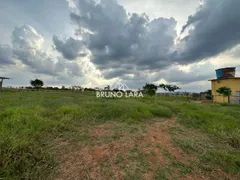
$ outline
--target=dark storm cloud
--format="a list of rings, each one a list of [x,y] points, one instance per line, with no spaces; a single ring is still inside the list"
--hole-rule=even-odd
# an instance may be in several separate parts
[[[13,64],[14,62],[12,56],[13,56],[12,49],[9,45],[0,45],[0,65],[6,65]]]
[[[240,43],[240,13],[239,9],[240,5],[240,0],[205,0],[201,8],[193,15],[189,17],[187,24],[183,27],[182,31],[186,31],[189,27],[193,26],[194,29],[189,30],[189,35],[187,36],[181,41],[180,45],[182,49],[177,52],[172,58],[176,59],[176,61],[182,64],[199,60],[206,58],[212,57],[227,50],[232,48]]]
[[[107,79],[111,79],[117,77],[136,84],[150,82],[156,82],[163,78],[170,82],[188,83],[192,81],[201,81],[201,79],[207,79],[213,75],[197,73],[200,69],[186,73],[177,69],[163,70],[168,68],[173,64],[189,64],[207,58],[215,56],[239,44],[240,40],[240,12],[238,9],[240,6],[240,0],[205,0],[203,5],[198,9],[196,13],[189,17],[187,24],[182,29],[182,33],[189,31],[185,37],[176,44],[174,42],[177,36],[176,31],[176,20],[172,18],[161,18],[151,19],[145,14],[128,13],[123,6],[119,5],[116,0],[77,0],[77,8],[70,15],[70,19],[75,26],[77,25],[75,36],[80,36],[76,39],[70,37],[65,40],[58,38],[58,36],[74,32],[71,28],[69,30],[69,14],[66,1],[61,0],[50,0],[36,1],[28,0],[21,2],[14,0],[0,2],[2,9],[0,19],[3,24],[8,30],[3,31],[1,26],[0,31],[10,34],[13,28],[25,23],[30,24],[35,27],[25,26],[14,29],[11,46],[0,46],[0,64],[8,64],[12,63],[16,60],[27,66],[31,71],[58,77],[63,74],[69,77],[82,75],[80,66],[74,59],[79,57],[78,62],[82,63],[86,58],[80,58],[88,56],[90,59]],[[53,40],[54,45],[56,49],[65,58],[52,56],[43,45],[49,45],[49,40]],[[235,52],[234,57],[239,57],[239,53]],[[201,67],[205,69],[210,69],[209,66]],[[41,35],[33,28],[36,28],[42,35]],[[44,43],[43,35],[47,41]],[[5,43],[6,39],[1,42]],[[215,69],[211,69],[213,73]],[[54,33],[56,36],[52,37]]]
[[[180,64],[188,64],[217,55],[222,52],[235,46],[240,42],[240,12],[238,9],[240,6],[240,0],[205,0],[194,15],[190,16],[186,25],[182,28],[182,32],[186,31],[189,27],[195,27],[190,30],[188,35],[181,40],[178,44],[173,44],[176,37],[176,21],[172,18],[168,19],[164,18],[159,18],[150,20],[146,14],[139,15],[134,13],[132,14],[127,13],[123,6],[119,5],[116,0],[101,0],[97,2],[93,0],[81,0],[77,2],[78,13],[71,13],[70,17],[73,23],[77,24],[79,28],[76,30],[83,39],[82,41],[84,45],[91,53],[91,60],[99,69],[104,71],[113,68],[111,72],[104,73],[106,78],[110,78],[122,76],[126,73],[130,74],[132,70],[126,71],[122,66],[133,65],[138,71],[151,70],[156,71],[167,67],[175,63]],[[80,50],[72,48],[75,53]]]
[[[150,21],[147,15],[143,14],[142,15],[136,14],[127,14],[126,10],[114,0],[103,0],[98,3],[92,0],[79,0],[77,6],[80,14],[71,13],[71,20],[79,26],[79,30],[87,49],[91,51],[92,56],[91,59],[93,63],[102,70],[112,68],[112,65],[117,64],[118,67],[131,64],[138,67],[144,66],[146,68],[155,69],[168,66],[171,62],[168,58],[169,49],[173,45],[176,34],[175,27],[177,22],[172,18],[170,19],[160,18]]]
[[[62,53],[63,57],[69,60],[73,60],[77,58],[78,56],[82,57],[87,55],[84,53],[79,53],[82,48],[83,48],[82,41],[78,40],[76,40],[72,38],[67,39],[65,42],[61,41],[58,37],[54,36],[53,35],[53,40],[55,47],[58,52]]]

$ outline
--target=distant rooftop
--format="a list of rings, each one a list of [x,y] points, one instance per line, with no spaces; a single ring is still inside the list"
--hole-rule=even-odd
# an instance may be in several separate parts
[[[226,67],[224,68],[216,69],[216,71],[220,70],[229,69],[235,69],[236,71],[236,67]]]
[[[240,79],[240,77],[228,77],[224,78],[221,78],[208,80],[211,81],[221,80],[234,79]]]

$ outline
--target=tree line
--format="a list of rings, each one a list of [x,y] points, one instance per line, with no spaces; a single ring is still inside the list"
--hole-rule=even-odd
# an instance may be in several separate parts
[[[27,86],[26,89],[34,89],[38,90],[42,89],[49,90],[68,90],[83,91],[81,90],[86,91],[95,91],[95,89],[91,88],[84,88],[80,86],[71,86],[70,88],[66,88],[65,86],[60,87],[62,88],[56,87],[42,87],[44,86],[44,82],[43,81],[39,79],[34,79],[36,80],[31,80],[30,83],[31,86]]]
[[[147,83],[143,88],[143,91],[148,94],[152,96],[153,95],[155,95],[159,87],[165,90],[166,91],[171,92],[175,92],[175,91],[180,89],[179,87],[175,85],[161,84],[159,86],[155,86],[157,85]],[[29,89],[33,88],[38,90],[43,88],[44,84],[44,82],[43,81],[39,79],[35,79],[30,81],[31,87],[26,87]],[[89,88],[83,88],[79,86],[73,86],[72,85],[71,90],[80,90],[95,91],[95,89]],[[62,88],[54,87],[47,87],[43,89],[56,90],[60,90],[58,89],[65,90],[70,90],[67,88],[64,87],[66,86],[62,86]]]
[[[143,92],[151,96],[154,96],[159,88],[160,88],[166,91],[166,92],[173,93],[176,91],[181,89],[181,88],[175,85],[163,84],[163,83],[157,86],[158,85],[147,83],[143,88]],[[65,87],[66,86],[62,86],[62,88],[54,87],[47,87],[43,89],[52,90],[77,90],[92,91],[96,91],[96,89],[90,88],[83,88],[79,86],[72,86],[70,89]],[[27,87],[27,89],[31,89],[33,88],[38,90],[43,88],[44,84],[44,83],[41,79],[30,80],[31,87]],[[231,95],[232,91],[230,88],[226,87],[221,87],[216,91],[221,95],[228,97]],[[206,94],[206,99],[212,100],[212,92],[213,91],[209,90],[205,92]],[[113,90],[116,91],[116,90],[117,89]]]

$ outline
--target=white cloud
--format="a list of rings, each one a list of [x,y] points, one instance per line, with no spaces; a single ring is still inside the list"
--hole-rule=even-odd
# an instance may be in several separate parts
[[[207,80],[215,77],[215,69],[227,66],[235,66],[240,68],[240,52],[238,47],[223,53],[229,47],[225,46],[215,50],[216,45],[228,45],[227,40],[231,40],[233,46],[238,38],[231,38],[234,33],[223,33],[220,37],[229,36],[226,40],[218,38],[214,41],[199,35],[203,32],[210,32],[214,35],[219,35],[209,30],[215,30],[210,25],[222,26],[222,20],[229,19],[228,23],[236,21],[231,17],[238,17],[238,11],[224,11],[224,8],[234,4],[238,4],[238,0],[223,0],[228,6],[216,10],[213,5],[221,1],[204,0],[203,9],[195,13],[199,4],[197,0],[151,0],[147,1],[137,0],[118,0],[120,6],[113,0],[103,0],[102,7],[88,6],[79,6],[79,4],[86,5],[92,0],[80,0],[78,4],[75,0],[67,0],[56,5],[56,11],[61,16],[56,16],[52,9],[57,0],[51,1],[44,0],[39,2],[31,1],[29,8],[18,8],[19,2],[15,3],[16,7],[13,8],[13,1],[9,2],[11,11],[7,12],[6,7],[0,15],[9,15],[16,10],[16,19],[11,15],[10,27],[4,19],[4,28],[0,28],[0,33],[10,34],[11,28],[17,26],[12,34],[12,42],[6,43],[10,45],[0,45],[0,76],[12,76],[14,80],[8,81],[12,85],[27,85],[30,79],[37,77],[41,78],[49,85],[61,86],[80,85],[94,87],[103,87],[111,84],[117,80],[123,80],[130,88],[141,88],[146,82],[161,83],[170,83],[179,85],[183,89],[189,91],[202,91],[208,89],[211,84]],[[174,57],[168,56],[172,49],[177,49],[174,43],[177,34],[175,30],[180,31],[192,13],[187,24],[196,28],[185,34],[178,45],[182,51],[193,47],[196,53],[187,60],[182,57],[182,65],[175,64]],[[67,15],[69,9],[74,12],[71,20],[75,20],[75,24],[70,24]],[[199,12],[208,15],[208,20],[197,19]],[[55,47],[58,52],[52,50],[52,35],[57,35],[55,39]],[[24,20],[33,26],[21,26]],[[210,47],[201,46],[208,39]],[[39,9],[39,14],[36,13],[35,2]],[[192,50],[184,55],[192,55]],[[78,33],[74,35],[74,26]],[[3,2],[4,8],[9,3]],[[223,43],[213,43],[222,40]],[[86,18],[80,20],[81,15]],[[4,37],[4,44],[8,38]],[[240,75],[239,68],[236,75]],[[206,11],[207,6],[211,11]],[[148,15],[140,15],[144,12]],[[195,45],[200,41],[200,45]],[[138,14],[131,13],[136,11]],[[130,49],[130,56],[128,51]]]

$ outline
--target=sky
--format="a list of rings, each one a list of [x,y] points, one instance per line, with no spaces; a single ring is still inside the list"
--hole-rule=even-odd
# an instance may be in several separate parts
[[[240,0],[150,0],[146,1],[138,0],[16,0],[0,0],[0,76],[13,78],[4,82],[4,86],[28,86],[31,79],[39,78],[44,81],[45,86],[63,86],[70,87],[74,85],[85,87],[104,87],[119,82],[126,84],[133,89],[141,88],[147,83],[153,83],[157,85],[163,83],[178,85],[182,91],[199,92],[210,89],[211,85],[208,80],[216,77],[215,70],[224,67],[237,67],[237,76],[240,76]]]

